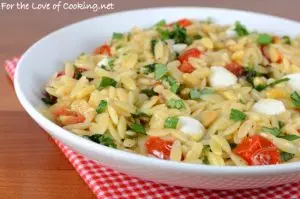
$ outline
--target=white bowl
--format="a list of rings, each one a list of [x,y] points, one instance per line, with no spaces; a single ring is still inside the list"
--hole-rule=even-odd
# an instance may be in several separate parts
[[[182,18],[206,19],[208,17],[212,17],[216,23],[223,24],[233,24],[237,19],[244,24],[251,30],[255,29],[261,31],[293,36],[300,32],[300,24],[297,22],[281,18],[243,11],[209,8],[199,8],[181,7],[179,8],[156,8],[117,13],[90,19],[71,25],[56,31],[43,38],[28,49],[22,57],[18,65],[15,76],[15,88],[18,98],[25,109],[36,122],[52,136],[88,158],[101,162],[109,167],[124,173],[144,179],[167,184],[187,187],[211,189],[234,189],[262,187],[300,181],[300,162],[285,164],[266,166],[238,167],[227,166],[225,167],[180,163],[152,158],[134,154],[110,148],[97,144],[75,135],[67,131],[45,118],[36,108],[42,105],[40,98],[43,86],[52,74],[61,69],[65,60],[72,60],[82,52],[89,52],[107,40],[113,32],[125,32],[130,30],[133,26],[144,27],[149,27],[159,20],[164,19],[170,22]]]

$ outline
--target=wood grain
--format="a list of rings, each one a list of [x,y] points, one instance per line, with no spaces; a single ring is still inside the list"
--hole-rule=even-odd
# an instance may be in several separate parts
[[[14,92],[12,83],[6,75],[4,69],[0,67],[0,130],[1,134],[0,139],[0,198],[28,198],[32,199],[37,198],[95,198],[95,197],[48,135],[24,112],[17,99]],[[14,56],[20,55],[33,43],[48,33],[66,25],[86,18],[109,13],[106,11],[95,13],[88,11],[62,11],[58,13],[54,11],[6,11],[0,10],[0,25],[1,29],[0,46],[0,63]],[[299,10],[300,4],[300,0],[291,0],[287,1],[277,0],[266,0],[262,1],[256,0],[249,1],[245,0],[174,0],[170,1],[164,0],[143,1],[135,0],[111,0],[115,5],[113,12],[131,9],[164,6],[193,6],[220,7],[249,10],[280,16],[300,21],[300,14]],[[91,2],[100,2],[104,3],[109,1],[92,0]],[[81,2],[78,0],[70,0],[67,2]],[[40,0],[34,2],[46,2]]]

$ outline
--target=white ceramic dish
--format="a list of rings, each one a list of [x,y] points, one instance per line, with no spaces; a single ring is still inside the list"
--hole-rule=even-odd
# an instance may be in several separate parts
[[[64,60],[72,60],[82,52],[89,52],[97,46],[104,42],[113,32],[124,32],[130,30],[132,26],[147,27],[162,19],[169,21],[173,21],[183,17],[187,18],[204,19],[211,16],[217,23],[224,24],[233,24],[237,19],[244,24],[251,30],[255,29],[261,31],[293,36],[300,32],[300,24],[294,21],[266,15],[242,11],[210,8],[194,8],[182,7],[180,8],[162,8],[146,9],[112,14],[89,19],[66,27],[52,33],[40,40],[27,50],[19,62],[15,77],[15,89],[18,97],[21,103],[32,118],[44,129],[52,136],[69,146],[76,151],[86,156],[91,159],[98,161],[112,168],[130,175],[158,182],[187,187],[211,189],[234,189],[262,187],[298,181],[300,180],[300,162],[285,164],[266,166],[238,167],[222,167],[180,163],[141,156],[103,146],[92,142],[75,135],[65,130],[47,119],[39,113],[35,107],[43,105],[40,99],[43,85],[52,74],[62,68]]]

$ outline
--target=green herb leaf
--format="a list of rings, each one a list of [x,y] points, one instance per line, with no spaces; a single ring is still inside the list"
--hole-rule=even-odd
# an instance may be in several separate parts
[[[283,39],[283,43],[286,44],[291,45],[291,40],[289,36],[283,36],[282,39]]]
[[[263,76],[262,75],[262,74],[254,70],[253,68],[249,67],[245,67],[245,74],[246,72],[245,76],[247,81],[253,86],[254,86],[254,83],[253,82],[255,77]]]
[[[133,118],[146,117],[151,117],[149,115],[145,113],[140,111],[139,109],[138,111],[135,112],[137,113],[133,113],[131,114]]]
[[[204,88],[199,91],[198,89],[192,88],[190,90],[190,99],[191,99],[195,100],[200,99],[205,95],[209,95],[215,92],[214,91],[214,90],[210,88]]]
[[[285,125],[285,123],[281,121],[278,121],[278,125],[279,129],[282,129]]]
[[[176,79],[170,76],[165,75],[162,80],[163,80],[163,83],[168,84],[166,85],[170,88],[168,89],[174,93],[177,93],[179,91],[180,87],[180,83],[177,82]]]
[[[104,112],[107,107],[107,103],[108,104],[106,100],[101,100],[97,108],[96,107],[96,112],[99,113],[100,113]]]
[[[271,43],[272,43],[272,37],[270,35],[264,34],[260,34],[257,39],[257,43],[261,45],[267,45]]]
[[[165,120],[164,124],[164,128],[169,128],[176,129],[179,119],[178,117],[169,117]]]
[[[116,148],[116,144],[114,143],[113,138],[109,135],[105,134],[103,135],[99,134],[95,134],[90,136],[85,136],[88,138],[92,141],[97,143],[100,144],[104,145],[108,147]]]
[[[276,136],[279,138],[285,139],[289,141],[292,141],[300,138],[300,136],[288,134],[283,135],[283,134]]]
[[[121,33],[113,33],[112,39],[122,39],[123,38],[123,34]]]
[[[284,82],[289,81],[289,78],[282,78],[284,79],[280,79],[273,82],[269,84],[265,85],[259,85],[254,88],[258,91],[261,91],[267,88],[268,87],[274,86],[280,83]]]
[[[158,95],[158,93],[156,93],[152,88],[150,89],[145,89],[141,90],[141,93],[143,93],[147,95],[147,96],[151,98],[152,97]]]
[[[57,101],[57,97],[54,96],[49,94],[47,91],[42,99],[41,97],[41,99],[45,104],[52,105],[56,103]]]
[[[114,79],[107,77],[103,76],[105,77],[102,77],[100,84],[98,88],[100,89],[111,86],[114,87],[116,87],[117,83]]]
[[[260,84],[260,85],[255,86],[255,88],[257,91],[261,91],[267,88],[269,86],[267,85]]]
[[[295,90],[290,96],[291,99],[294,106],[296,107],[300,107],[300,96]]]
[[[267,85],[270,86],[274,86],[280,83],[284,82],[289,81],[289,78],[284,78],[277,80]]]
[[[146,131],[143,125],[137,123],[133,123],[135,124],[130,125],[130,129],[135,132],[138,133],[146,135]]]
[[[149,64],[147,65],[146,65],[142,67],[141,68],[141,73],[146,74],[146,75],[154,72],[155,68],[155,65],[157,64]]]
[[[230,115],[230,119],[234,121],[242,121],[246,119],[247,115],[244,113],[236,109],[232,108],[231,111]]]
[[[245,36],[250,34],[249,33],[245,26],[243,25],[238,21],[235,23],[235,27],[234,30],[239,37]]]
[[[281,132],[279,128],[274,127],[272,128],[264,127],[260,130],[262,130],[262,132],[269,133],[275,136],[278,136]]]
[[[171,98],[173,99],[169,99],[167,102],[167,104],[168,108],[172,108],[179,109],[179,110],[184,109],[186,108],[183,100],[181,99],[177,99]]]
[[[156,40],[151,40],[151,51],[154,56],[155,54],[155,46],[158,41]]]
[[[161,20],[155,24],[155,27],[161,27],[165,25],[166,25],[166,21],[165,20]]]
[[[168,67],[167,69],[166,65],[162,64],[155,64],[154,75],[155,79],[158,79],[156,80],[160,79],[168,73]]]
[[[174,24],[173,29],[173,30],[174,31],[170,32],[169,36],[170,34],[170,38],[175,40],[175,43],[185,43],[186,39],[186,32],[185,28],[181,28],[178,24]]]
[[[159,32],[160,36],[161,39],[164,40],[170,39],[170,31],[168,30],[164,30],[160,28],[158,28],[157,31]]]
[[[189,45],[193,43],[193,41],[201,39],[203,37],[201,35],[189,36],[187,34],[186,38],[185,43]]]
[[[284,151],[280,152],[281,161],[284,162],[286,162],[290,160],[294,157],[294,154],[293,154],[286,152],[282,152]]]

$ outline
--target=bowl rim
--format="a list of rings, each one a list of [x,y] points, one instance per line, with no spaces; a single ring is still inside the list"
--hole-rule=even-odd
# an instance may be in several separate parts
[[[21,79],[20,69],[23,65],[24,60],[27,59],[28,55],[32,50],[33,48],[37,46],[45,40],[62,31],[72,26],[80,25],[82,23],[100,18],[129,13],[138,13],[146,11],[165,10],[192,10],[190,9],[234,12],[241,14],[246,13],[252,15],[256,15],[273,18],[277,20],[282,20],[299,24],[299,22],[297,21],[280,17],[261,13],[244,10],[222,8],[185,6],[179,6],[175,7],[158,7],[137,9],[111,13],[85,19],[62,27],[48,34],[37,41],[30,47],[29,47],[21,57],[17,65],[16,72],[15,70],[14,85],[16,94],[21,104],[29,115],[35,120],[52,130],[53,134],[60,134],[59,136],[73,144],[80,145],[84,148],[101,153],[105,151],[115,158],[120,159],[129,163],[136,163],[142,165],[147,165],[151,164],[158,165],[160,168],[197,173],[203,173],[226,176],[235,175],[245,175],[249,176],[256,175],[265,175],[282,173],[293,173],[300,170],[300,162],[287,163],[274,165],[258,166],[224,166],[204,165],[162,160],[128,152],[104,146],[85,139],[70,132],[57,125],[53,122],[49,120],[38,111],[29,101],[25,96],[20,86],[20,77]]]

